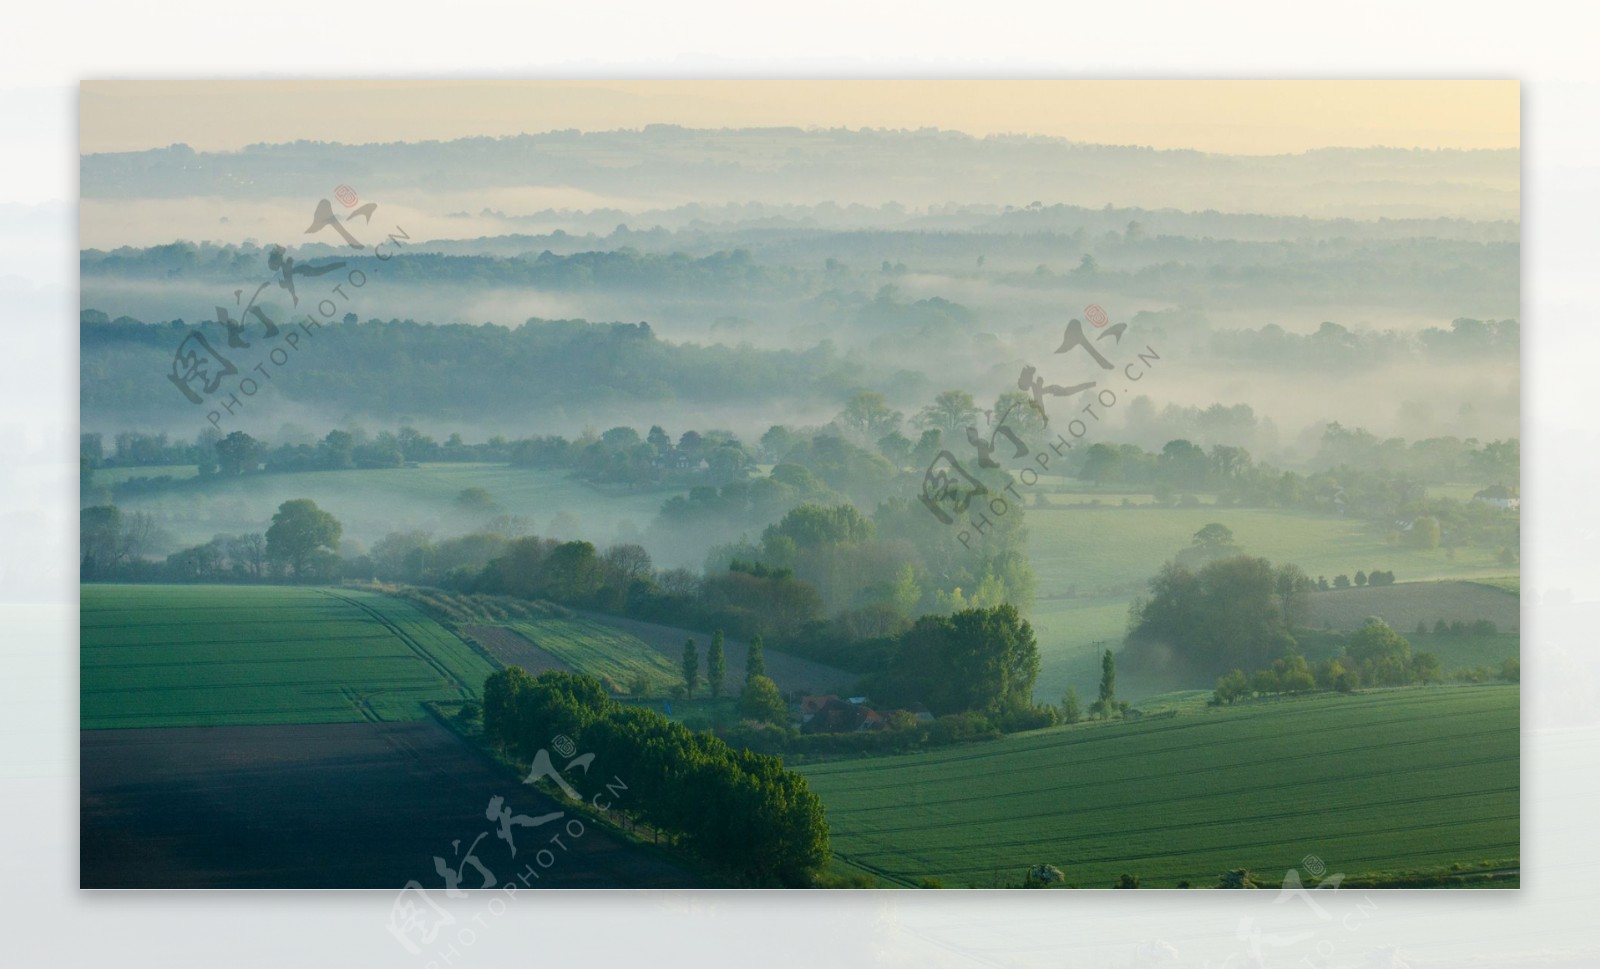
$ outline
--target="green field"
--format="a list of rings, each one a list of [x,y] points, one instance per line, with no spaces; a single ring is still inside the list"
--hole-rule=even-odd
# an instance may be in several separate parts
[[[310,498],[341,521],[345,537],[369,545],[392,531],[428,529],[440,537],[463,534],[482,527],[496,513],[527,517],[537,534],[549,534],[552,521],[564,513],[576,519],[583,537],[604,545],[623,521],[631,522],[642,533],[674,490],[639,492],[603,491],[575,480],[563,471],[513,468],[503,464],[433,463],[409,468],[277,473],[211,480],[204,484],[126,498],[116,503],[126,511],[147,511],[182,545],[207,541],[216,533],[264,532],[279,504],[291,498]],[[463,512],[454,505],[455,496],[468,487],[484,487],[499,507],[498,512]]]
[[[1500,576],[1498,577],[1478,578],[1473,580],[1474,582],[1510,593],[1520,595],[1520,576]]]
[[[1236,543],[1248,554],[1300,565],[1312,578],[1375,569],[1393,570],[1400,582],[1453,578],[1503,582],[1506,571],[1490,550],[1458,550],[1453,561],[1443,549],[1427,551],[1389,543],[1363,521],[1301,512],[1204,506],[1197,508],[1026,509],[1029,554],[1036,574],[1036,602],[1029,615],[1038,637],[1042,668],[1034,693],[1039,701],[1057,702],[1068,685],[1091,696],[1099,680],[1098,653],[1106,647],[1120,648],[1129,606],[1164,562],[1191,543],[1192,535],[1206,523],[1221,522],[1233,531]],[[1136,700],[1142,685],[1130,677],[1123,686],[1124,695]]]
[[[682,681],[682,671],[665,656],[638,638],[607,624],[585,619],[552,619],[503,624],[578,672],[597,678],[614,692],[632,693],[636,678],[642,678],[651,685],[646,694],[664,691],[668,686]],[[703,657],[706,643],[699,646]]]
[[[1109,888],[1122,872],[1137,875],[1144,887],[1213,886],[1222,871],[1246,867],[1274,882],[1308,855],[1320,856],[1330,871],[1356,874],[1487,862],[1514,868],[1519,854],[1519,690],[1511,685],[1412,689],[1300,698],[1218,709],[1182,703],[1176,716],[1064,727],[912,755],[839,761],[800,768],[826,806],[834,852],[844,867],[874,873],[884,884],[905,885],[930,877],[951,888],[1019,881],[1028,865],[1047,862],[1062,868],[1070,885]]]
[[[83,729],[408,720],[426,716],[420,702],[476,696],[494,667],[462,641],[404,601],[363,591],[291,587],[86,585],[81,588],[81,725]]]

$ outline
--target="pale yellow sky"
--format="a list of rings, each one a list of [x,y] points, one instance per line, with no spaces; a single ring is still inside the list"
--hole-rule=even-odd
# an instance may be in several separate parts
[[[1246,154],[1292,153],[1320,147],[1515,148],[1520,144],[1520,93],[1517,81],[457,81],[85,81],[81,88],[80,132],[82,153],[137,150],[183,142],[199,150],[234,150],[251,143],[306,140],[360,143],[495,136],[560,129],[604,130],[665,123],[696,127],[750,126],[944,128],[980,135],[1003,132],[1057,136],[1079,141]]]

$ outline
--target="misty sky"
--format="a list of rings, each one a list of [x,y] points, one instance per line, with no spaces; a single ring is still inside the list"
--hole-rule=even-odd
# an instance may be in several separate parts
[[[1294,153],[1320,147],[1515,148],[1520,145],[1520,87],[1511,81],[782,81],[90,81],[81,85],[80,150],[84,153],[143,150],[181,142],[200,150],[234,150],[249,144],[310,140],[352,144],[505,135],[572,128],[595,131],[660,123],[712,128],[749,126],[945,128],[974,134],[1029,133],[1093,142],[1242,154]]]

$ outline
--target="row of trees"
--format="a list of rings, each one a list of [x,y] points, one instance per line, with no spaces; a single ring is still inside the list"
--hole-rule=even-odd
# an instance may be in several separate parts
[[[1520,328],[1518,320],[1484,320],[1457,317],[1447,329],[1432,327],[1413,333],[1401,331],[1356,330],[1325,320],[1316,331],[1308,334],[1292,333],[1273,323],[1258,329],[1241,329],[1214,332],[1207,341],[1211,350],[1221,356],[1282,366],[1311,367],[1323,372],[1336,368],[1366,368],[1375,360],[1398,361],[1414,357],[1487,357],[1493,355],[1515,355],[1519,352]]]
[[[675,400],[694,405],[746,403],[780,398],[804,402],[839,400],[869,377],[864,363],[844,357],[827,344],[800,351],[670,342],[658,339],[648,325],[533,319],[516,326],[447,324],[352,319],[323,325],[316,335],[318,352],[296,356],[294,365],[274,371],[272,388],[283,398],[324,413],[427,414],[446,422],[507,422],[538,412],[565,417],[576,400],[587,409]],[[174,424],[190,407],[177,392],[152,402],[147,384],[138,375],[169,370],[175,347],[190,334],[208,332],[214,346],[225,342],[216,324],[90,320],[86,311],[80,330],[82,368],[96,379],[85,382],[82,406],[85,418],[165,411]],[[403,283],[407,258],[403,254],[368,272]],[[277,318],[280,323],[294,315],[286,301]],[[234,362],[243,370],[252,365],[248,356]]]
[[[752,637],[747,648],[744,684],[739,694],[739,710],[741,718],[757,724],[784,725],[788,722],[788,708],[776,683],[765,675],[764,639],[758,634]],[[706,685],[713,700],[722,696],[726,671],[724,631],[715,630],[706,655]],[[699,657],[695,640],[690,637],[685,644],[681,662],[684,695],[691,697],[699,681]]]
[[[95,471],[110,468],[195,465],[201,478],[238,476],[255,473],[397,467],[407,462],[481,462],[508,461],[514,446],[500,435],[479,443],[467,443],[459,433],[453,433],[442,443],[411,426],[372,435],[360,428],[334,429],[320,439],[286,426],[278,444],[239,430],[225,435],[215,428],[205,427],[192,440],[176,440],[166,433],[120,432],[114,436],[113,449],[108,453],[102,433],[80,434],[80,478],[85,485],[92,485]],[[146,480],[132,479],[117,484],[117,494],[172,487],[170,476]]]
[[[564,735],[577,739],[603,773],[626,787],[626,798],[615,798],[614,809],[674,838],[680,844],[748,886],[812,886],[830,858],[829,834],[822,805],[800,774],[784,769],[780,758],[735,750],[713,735],[691,731],[653,711],[611,702],[598,680],[580,675],[550,670],[533,679],[521,668],[513,667],[489,676],[484,689],[484,731],[491,745],[522,762],[533,760],[552,736]]]
[[[160,563],[143,558],[157,528],[147,512],[125,513],[116,506],[92,506],[80,509],[80,579],[87,581],[119,579],[195,582],[228,580],[248,582],[278,579],[318,582],[337,581],[342,571],[337,551],[343,525],[309,499],[295,499],[282,503],[264,534],[220,535],[205,543],[174,552]]]
[[[1287,654],[1249,675],[1236,669],[1218,678],[1213,700],[1216,704],[1230,704],[1248,696],[1326,690],[1347,692],[1366,686],[1400,686],[1441,681],[1444,676],[1438,657],[1428,652],[1413,653],[1409,642],[1379,618],[1369,617],[1360,629],[1352,633],[1341,656],[1327,659],[1313,665],[1298,653]]]
[[[1317,577],[1317,589],[1324,591],[1333,588],[1340,589],[1349,588],[1353,585],[1356,587],[1392,585],[1395,581],[1395,574],[1391,571],[1374,570],[1369,573],[1359,570],[1355,573],[1353,584],[1351,577],[1345,574],[1336,575],[1331,584],[1322,576]]]
[[[633,427],[617,426],[597,435],[589,430],[573,441],[557,435],[524,439],[512,444],[510,462],[513,466],[573,469],[585,480],[597,483],[647,487],[671,484],[722,484],[746,479],[755,468],[756,459],[732,432],[716,430],[684,432],[675,443],[660,425],[653,425],[643,437]]]

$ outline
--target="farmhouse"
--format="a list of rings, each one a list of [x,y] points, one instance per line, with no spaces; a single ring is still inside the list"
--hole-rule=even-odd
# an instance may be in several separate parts
[[[887,729],[889,725],[886,716],[866,705],[866,697],[842,699],[835,695],[803,695],[800,706],[800,715],[802,730],[807,733],[847,733]]]
[[[1519,490],[1514,487],[1509,487],[1502,485],[1495,485],[1483,489],[1474,494],[1472,502],[1484,504],[1503,511],[1517,510],[1520,506]]]

